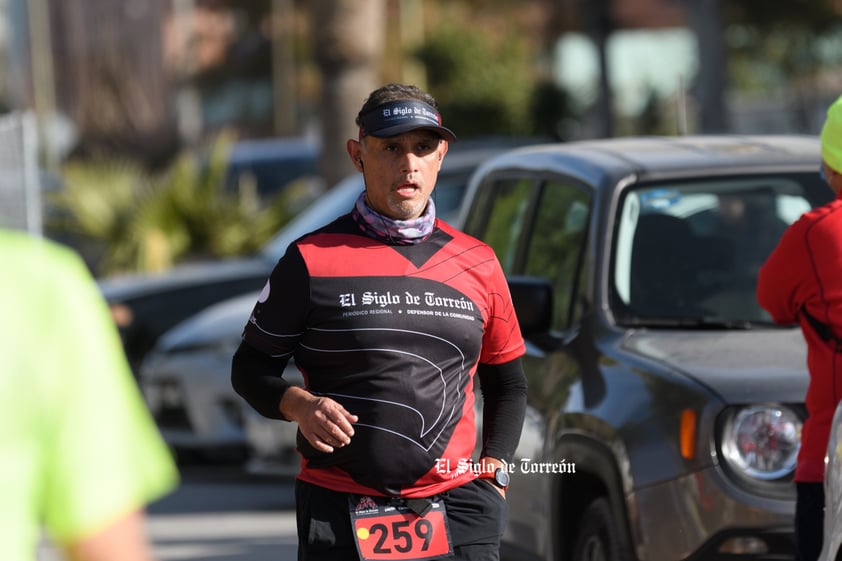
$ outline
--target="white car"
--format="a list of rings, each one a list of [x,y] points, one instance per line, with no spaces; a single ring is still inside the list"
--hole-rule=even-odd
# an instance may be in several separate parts
[[[258,290],[213,305],[175,326],[160,337],[139,368],[139,384],[164,438],[181,458],[199,455],[198,459],[247,461],[249,472],[280,474],[297,473],[299,460],[295,448],[295,424],[263,419],[233,391],[230,380],[231,359],[240,341],[243,328],[259,294]],[[291,242],[350,210],[364,186],[361,175],[354,175],[341,182],[291,221],[269,244],[266,251],[281,256]],[[490,146],[452,148],[444,161],[433,197],[440,217],[452,224],[457,224],[457,216],[469,177],[475,168],[488,157],[508,147],[496,143]],[[289,381],[303,383],[299,373],[291,362],[284,375]]]

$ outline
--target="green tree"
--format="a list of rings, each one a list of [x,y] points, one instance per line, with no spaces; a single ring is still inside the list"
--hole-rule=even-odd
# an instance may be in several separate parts
[[[530,63],[533,58],[523,35],[515,32],[500,32],[500,36],[486,29],[467,27],[457,23],[444,23],[428,34],[424,44],[413,54],[425,65],[429,89],[436,96],[440,110],[446,117],[448,126],[459,132],[460,137],[507,134],[518,135],[533,133],[528,113],[535,80],[534,69]]]
[[[254,252],[292,217],[293,200],[301,194],[296,185],[290,185],[265,207],[258,203],[254,190],[244,189],[235,191],[225,188],[225,177],[231,141],[226,135],[221,135],[214,142],[207,162],[195,153],[183,153],[164,172],[153,174],[129,161],[68,161],[61,170],[64,187],[51,202],[56,216],[47,226],[52,235],[68,235],[88,251],[94,273],[100,276],[123,272],[146,271],[164,271],[176,263],[197,259],[230,257]]]
[[[541,80],[533,88],[529,108],[529,115],[532,133],[539,137],[557,140],[566,140],[569,135],[566,124],[570,119],[573,109],[570,97],[561,87],[549,80]]]
[[[64,242],[81,252],[96,274],[117,270],[125,259],[126,248],[133,235],[132,230],[133,216],[139,202],[148,196],[150,188],[148,175],[138,163],[122,159],[98,159],[89,161],[69,160],[61,168],[62,189],[51,193],[46,205],[49,211],[45,220],[45,230],[48,235]]]
[[[818,0],[807,2],[788,0],[767,4],[755,0],[738,2],[722,0],[726,5],[726,20],[728,24],[729,76],[736,89],[745,92],[755,92],[765,97],[786,96],[796,115],[795,128],[805,131],[811,130],[813,113],[817,102],[816,96],[823,69],[833,68],[842,63],[842,29],[839,4],[829,0]]]

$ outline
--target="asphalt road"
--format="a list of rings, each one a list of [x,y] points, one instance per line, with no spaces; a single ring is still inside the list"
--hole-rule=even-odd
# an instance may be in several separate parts
[[[182,468],[182,483],[175,492],[149,507],[148,530],[158,561],[275,561],[294,560],[297,553],[293,485],[291,479],[253,478],[243,476],[236,467],[187,466]],[[62,561],[60,557],[46,541],[39,550],[38,561]]]

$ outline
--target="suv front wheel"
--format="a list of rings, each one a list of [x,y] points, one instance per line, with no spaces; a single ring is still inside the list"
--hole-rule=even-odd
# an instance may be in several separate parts
[[[587,507],[581,520],[577,534],[573,551],[572,561],[627,561],[631,558],[621,549],[619,533],[608,500],[604,497],[600,497],[593,500]]]

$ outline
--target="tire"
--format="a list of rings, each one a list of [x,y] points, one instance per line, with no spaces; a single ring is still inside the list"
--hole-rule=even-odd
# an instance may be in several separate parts
[[[627,561],[631,558],[623,549],[621,545],[620,536],[609,502],[605,497],[599,497],[591,502],[586,509],[582,517],[577,534],[573,551],[572,561]]]

